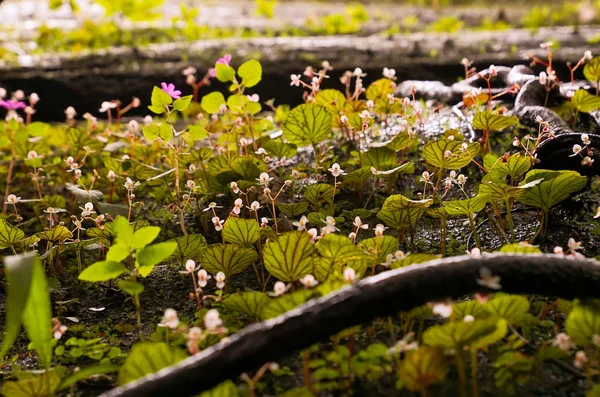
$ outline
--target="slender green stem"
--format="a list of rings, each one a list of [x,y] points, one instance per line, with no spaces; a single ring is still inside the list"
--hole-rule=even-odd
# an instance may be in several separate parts
[[[471,397],[479,397],[478,385],[477,372],[478,368],[477,361],[477,349],[472,348],[471,353]]]
[[[458,376],[459,392],[461,397],[467,397],[467,388],[465,363],[462,350],[459,348],[456,352],[455,358]]]

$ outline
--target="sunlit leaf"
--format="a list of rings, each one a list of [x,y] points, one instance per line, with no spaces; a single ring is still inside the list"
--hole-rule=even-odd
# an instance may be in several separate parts
[[[82,271],[79,275],[79,280],[93,282],[97,282],[106,281],[117,277],[126,272],[126,268],[123,264],[119,262],[101,261],[93,264]]]
[[[314,206],[318,207],[319,205],[324,204],[330,203],[333,197],[334,190],[332,185],[322,183],[308,186],[304,192],[304,199]]]
[[[36,255],[31,253],[15,256],[8,256],[4,258],[5,271],[7,282],[7,290],[5,320],[5,333],[0,351],[0,357],[4,357],[16,340],[21,326],[21,322],[22,314],[26,306],[32,280],[32,275],[36,260]]]
[[[488,318],[484,319],[477,319],[471,322],[463,322],[457,321],[451,322],[441,325],[436,325],[429,328],[423,333],[423,343],[430,346],[454,349],[459,349],[474,342],[478,339],[487,335],[495,331],[498,320],[495,318]]]
[[[222,82],[232,82],[235,77],[235,71],[232,67],[228,65],[223,63],[220,63],[215,65],[215,73],[218,80]]]
[[[476,196],[472,198],[463,200],[456,200],[446,201],[442,203],[444,208],[450,216],[471,216],[471,214],[476,213],[482,210],[485,206],[489,199],[489,195],[480,193]]]
[[[64,226],[59,225],[53,228],[36,234],[40,239],[49,241],[54,242],[59,242],[73,237],[71,231]]]
[[[375,255],[377,264],[380,264],[386,262],[386,257],[391,254],[392,255],[398,250],[399,240],[395,237],[387,235],[383,235],[385,236],[374,237],[363,240],[359,242],[358,247],[369,253],[371,255]]]
[[[497,114],[488,110],[483,110],[485,111],[480,111],[475,114],[472,122],[473,128],[481,130],[492,131],[492,130],[499,131],[511,126],[518,124],[519,120],[517,116],[508,116]]]
[[[533,170],[527,173],[525,180],[519,184],[522,185],[540,179],[544,180],[516,198],[519,202],[539,208],[545,211],[569,197],[573,193],[577,192],[585,187],[587,183],[587,178],[574,171],[559,171]]]
[[[154,266],[164,261],[171,256],[177,247],[176,242],[163,242],[157,244],[149,245],[137,252],[137,265],[139,264],[138,270],[142,277],[146,277],[152,270]]]
[[[311,235],[305,231],[293,231],[284,233],[276,239],[270,239],[263,248],[263,256],[265,267],[273,277],[283,281],[294,282],[313,271],[313,256],[315,249]]]
[[[238,74],[242,79],[242,84],[247,87],[253,87],[261,81],[262,77],[262,67],[259,61],[255,60],[248,60],[241,65],[238,69]]]
[[[389,196],[385,201],[381,209],[377,214],[377,217],[387,224],[387,225],[396,229],[401,229],[416,226],[416,222],[424,213],[427,207],[428,207],[433,203],[433,199],[421,200],[412,200],[399,194]]]
[[[175,364],[188,357],[186,351],[171,347],[164,343],[147,343],[145,342],[134,345],[125,362],[119,371],[119,384],[123,385],[147,375],[152,374],[162,369]]]
[[[215,91],[204,96],[201,101],[201,105],[204,110],[210,114],[215,114],[219,112],[222,105],[224,105],[226,102],[223,94],[217,91]]]
[[[463,321],[466,316],[469,315],[473,316],[476,319],[486,318],[491,316],[491,312],[487,310],[485,305],[481,303],[478,300],[474,299],[473,300],[465,301],[457,303],[452,306],[452,316],[455,321]]]
[[[443,349],[433,347],[422,346],[418,350],[409,352],[402,361],[398,371],[399,378],[407,388],[412,391],[423,391],[433,384],[443,381],[447,375],[448,369],[448,364],[444,355]]]
[[[403,258],[398,260],[395,260],[390,266],[391,269],[395,269],[397,268],[409,266],[415,264],[424,263],[441,257],[439,255],[419,253],[410,254]]]
[[[24,232],[17,228],[11,225],[4,220],[0,219],[0,249],[9,248],[13,246],[17,243],[25,238]]]
[[[255,243],[260,237],[260,226],[255,219],[248,219],[233,217],[229,217],[223,227],[223,238],[226,242],[240,245],[241,246],[249,246]]]
[[[298,145],[307,145],[319,143],[330,137],[332,124],[332,117],[325,107],[317,104],[302,104],[290,111],[283,125],[283,136],[288,142]]]
[[[318,294],[312,290],[299,290],[292,293],[273,299],[264,306],[260,316],[264,320],[276,317],[303,304],[312,298],[318,296]]]
[[[254,249],[242,247],[234,244],[213,244],[208,247],[204,253],[202,261],[202,265],[210,274],[217,274],[220,270],[225,274],[228,279],[231,276],[242,272],[252,264],[259,260],[259,256]]]
[[[144,286],[141,284],[134,281],[128,280],[118,280],[117,284],[118,284],[119,288],[128,294],[132,296],[136,296],[140,294],[144,291]]]
[[[343,111],[346,101],[345,96],[339,91],[335,89],[324,89],[326,90],[321,90],[316,94],[315,99],[317,103],[323,106],[333,114],[338,114]]]
[[[277,208],[282,212],[287,215],[293,218],[296,218],[303,214],[307,211],[310,204],[308,201],[300,201],[302,202],[291,204],[277,204]]]
[[[500,248],[499,252],[508,253],[533,254],[541,254],[542,252],[539,247],[527,243],[521,242],[519,243],[509,244],[505,245]]]
[[[7,397],[47,397],[54,394],[60,384],[62,377],[62,371],[54,369],[41,374],[42,375],[35,374],[16,381],[7,381],[3,383],[0,392]]]
[[[567,333],[576,344],[584,346],[589,346],[593,344],[595,335],[600,335],[600,301],[594,300],[581,302],[572,309],[567,318],[565,328]]]
[[[578,112],[588,113],[599,108],[600,108],[600,97],[589,93],[585,89],[580,89],[576,91],[571,100],[571,103]]]
[[[459,169],[469,164],[479,152],[480,148],[479,143],[475,142],[469,143],[456,140],[451,141],[446,139],[435,141],[431,141],[426,144],[423,150],[424,157],[428,164],[439,168],[448,169]],[[463,142],[467,146],[465,151],[462,146]]]
[[[495,298],[486,303],[485,307],[493,314],[500,318],[505,319],[509,324],[519,325],[522,318],[529,310],[530,306],[529,301],[524,297],[517,295],[503,295]]]
[[[174,109],[181,111],[187,109],[190,104],[193,97],[192,95],[187,95],[189,96],[184,96],[174,101],[173,104]]]
[[[207,246],[206,240],[202,234],[191,234],[186,236],[182,236],[168,241],[173,241],[178,245],[173,254],[173,255],[178,258],[179,263],[184,264],[189,259],[196,261],[200,260]]]
[[[583,70],[584,75],[586,79],[592,83],[597,84],[600,80],[600,57],[594,57],[588,62],[586,64]]]
[[[227,296],[223,301],[223,307],[229,310],[245,314],[253,319],[258,320],[265,305],[269,303],[271,300],[265,293],[255,292],[238,292]]]

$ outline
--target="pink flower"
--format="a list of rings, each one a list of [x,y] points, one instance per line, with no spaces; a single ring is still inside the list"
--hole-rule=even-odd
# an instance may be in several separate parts
[[[12,100],[0,100],[0,107],[4,108],[7,110],[15,110],[24,109],[27,105],[23,102],[11,99]]]
[[[174,99],[179,99],[181,96],[181,92],[180,90],[176,90],[174,84],[170,83],[168,84],[162,81],[161,86],[162,90],[172,97]]]
[[[230,54],[227,54],[220,58],[216,61],[216,64],[221,64],[230,65],[230,64],[232,57]],[[211,68],[209,71],[211,75],[211,77],[216,77],[216,70],[215,68]]]

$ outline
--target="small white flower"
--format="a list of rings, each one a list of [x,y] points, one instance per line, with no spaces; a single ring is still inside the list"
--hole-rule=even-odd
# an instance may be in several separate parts
[[[359,115],[361,119],[366,120],[370,118],[371,118],[371,113],[367,110],[363,110]]]
[[[136,133],[138,131],[139,127],[139,125],[137,121],[135,120],[131,120],[128,124],[129,129],[132,133]]]
[[[582,134],[581,135],[581,139],[584,144],[587,145],[591,144],[591,142],[588,134],[584,133]]]
[[[467,254],[472,257],[477,258],[477,257],[481,257],[481,251],[480,249],[475,247],[471,251],[467,251]]]
[[[258,180],[262,185],[266,187],[273,178],[269,176],[269,174],[265,172],[264,172],[260,174],[259,178],[257,178],[257,182]]]
[[[431,176],[433,175],[426,171],[424,171],[421,175],[421,176],[419,180],[420,182],[429,183],[430,181]]]
[[[111,170],[109,170],[107,174],[107,178],[110,182],[114,182],[116,180],[117,176],[115,172]]]
[[[593,56],[590,50],[586,50],[584,53],[584,54],[583,58],[587,60],[591,60],[593,57]]]
[[[150,115],[148,115],[144,117],[143,121],[146,126],[148,126],[152,124],[153,122],[153,117]]]
[[[584,166],[590,167],[593,166],[594,161],[595,160],[588,156],[585,156],[581,162],[581,165]]]
[[[573,364],[575,367],[580,369],[583,368],[588,361],[588,358],[585,352],[581,350],[576,353],[574,362]]]
[[[21,197],[17,197],[17,196],[13,194],[9,194],[7,197],[7,203],[9,204],[13,204],[13,205],[17,203],[21,200]]]
[[[553,341],[552,345],[559,348],[564,351],[569,351],[575,348],[575,345],[567,334],[563,332],[556,335],[556,339]]]
[[[457,184],[461,185],[462,187],[466,182],[467,179],[469,179],[462,174],[459,174],[457,178]]]
[[[570,253],[575,254],[577,250],[579,250],[583,248],[581,242],[576,242],[573,238],[569,238],[568,242],[568,246]]]
[[[286,284],[280,281],[277,281],[274,285],[272,293],[269,293],[270,296],[274,296],[275,297],[283,295],[291,286],[291,284],[286,285]]]
[[[438,302],[433,304],[432,310],[434,314],[437,314],[444,318],[449,318],[452,313],[452,304],[447,302]]]
[[[498,74],[497,69],[495,65],[490,65],[489,69],[489,73],[490,77],[496,76]]]
[[[199,327],[191,327],[186,335],[186,337],[189,339],[197,342],[202,336],[202,329]]]
[[[296,86],[296,87],[300,86],[301,82],[301,75],[299,74],[293,74],[290,76],[291,80],[290,86]]]
[[[354,269],[350,267],[347,267],[344,271],[343,276],[345,281],[350,282],[354,282],[356,279],[356,274]]]
[[[444,158],[446,159],[450,159],[454,156],[453,155],[452,151],[448,150],[444,152]]]
[[[314,277],[313,275],[308,274],[299,280],[301,284],[308,288],[311,288],[315,286],[319,283]]]
[[[231,182],[230,185],[230,187],[235,194],[237,194],[241,191],[240,190],[237,183],[235,182]]]
[[[256,150],[255,154],[260,155],[266,155],[268,154],[266,150],[263,148],[261,147]]]
[[[357,235],[355,232],[351,232],[348,234],[348,238],[354,241],[356,239]]]
[[[108,111],[110,109],[116,108],[117,104],[113,102],[103,101],[105,102],[102,102],[99,112],[103,113]]]
[[[339,164],[338,163],[334,163],[328,170],[334,177],[337,177],[341,175],[345,175],[344,171],[341,169]]]
[[[493,276],[489,268],[483,267],[480,270],[480,278],[476,280],[479,285],[486,287],[490,289],[499,290],[501,289],[500,278],[499,276]]]
[[[185,268],[188,273],[193,273],[196,269],[196,262],[191,259],[190,259],[186,261]]]
[[[582,146],[578,144],[577,144],[573,145],[573,146],[572,150],[574,154],[578,154],[582,149]]]
[[[77,114],[76,110],[71,106],[69,106],[64,112],[67,119],[70,120],[74,119],[74,118]]]
[[[474,317],[471,315],[467,315],[463,318],[463,322],[469,323],[474,321]]]
[[[308,230],[307,229],[307,233],[312,236],[312,241],[313,241],[317,238],[318,234],[318,232],[316,228],[312,228]]]
[[[34,159],[38,157],[38,155],[36,151],[29,151],[27,155],[27,158],[30,159]]]
[[[541,85],[546,85],[548,80],[547,78],[547,74],[546,73],[542,71],[539,75],[539,81]],[[537,117],[538,117],[542,118],[539,116],[536,117],[536,121],[537,119]]]
[[[180,322],[179,321],[178,315],[176,311],[171,308],[169,308],[165,310],[164,315],[162,321],[159,325],[159,326],[166,327],[173,329],[177,328]]]
[[[188,188],[193,189],[196,187],[196,183],[192,180],[188,180],[187,179],[186,184],[188,187]]]
[[[364,77],[365,75],[362,70],[361,68],[355,68],[353,72],[352,73],[353,76],[358,77]]]
[[[213,331],[220,327],[223,323],[217,310],[213,309],[211,309],[205,314],[204,319],[204,324],[207,330],[209,331]]]
[[[349,122],[348,117],[346,115],[342,115],[340,118],[341,123],[345,125],[346,124]]]
[[[40,98],[37,93],[31,93],[29,97],[29,102],[31,106],[35,106],[40,100]]]
[[[205,269],[202,269],[198,271],[197,276],[198,280],[197,282],[199,287],[202,288],[206,287],[208,280],[212,278],[213,277],[209,275]]]
[[[128,178],[127,176],[126,181],[123,186],[127,189],[127,190],[132,191],[141,184],[137,181],[134,182],[129,176]]]
[[[225,221],[226,220],[221,220],[219,217],[215,216],[212,219],[212,221],[216,231],[220,231],[223,229],[223,225]]]
[[[253,95],[248,95],[246,96],[249,101],[254,103],[258,103],[259,101],[259,95],[257,94],[251,94]]]
[[[560,255],[564,255],[564,251],[562,247],[558,246],[554,247],[554,250],[553,250],[555,254]]]
[[[390,69],[386,67],[384,67],[383,71],[383,75],[385,78],[392,79],[395,77],[396,73],[395,69]]]
[[[300,219],[299,221],[296,221],[292,223],[292,225],[297,227],[299,231],[306,230],[306,226],[308,223],[309,222],[307,217],[303,215]]]
[[[234,207],[232,211],[234,214],[239,215],[243,206],[243,200],[239,198],[234,201]]]
[[[94,206],[93,208],[93,203],[89,202],[87,202],[84,206],[83,210],[81,214],[82,217],[87,217],[91,215],[94,211],[93,212]]]
[[[409,332],[390,349],[389,350],[390,353],[401,353],[409,351],[418,349],[418,342],[413,340],[415,335],[414,332]]]
[[[223,289],[225,286],[225,281],[226,277],[224,273],[225,272],[218,272],[216,276],[215,277],[216,285],[218,289]]]
[[[383,236],[384,232],[386,228],[383,224],[377,224],[375,228],[374,229],[375,235],[376,237],[380,237]]]
[[[257,201],[253,201],[250,206],[250,209],[253,211],[258,211],[261,207],[259,202]]]
[[[356,228],[363,229],[365,230],[368,229],[368,224],[364,224],[359,216],[356,216],[354,221],[353,224]]]
[[[473,64],[472,63],[469,59],[465,58],[462,58],[461,60],[461,64],[466,67],[468,68],[469,67]]]

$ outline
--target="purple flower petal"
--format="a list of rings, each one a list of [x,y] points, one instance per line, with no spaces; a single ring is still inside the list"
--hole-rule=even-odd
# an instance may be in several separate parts
[[[214,68],[210,68],[209,71],[210,74],[212,78],[216,77],[216,69]]]

